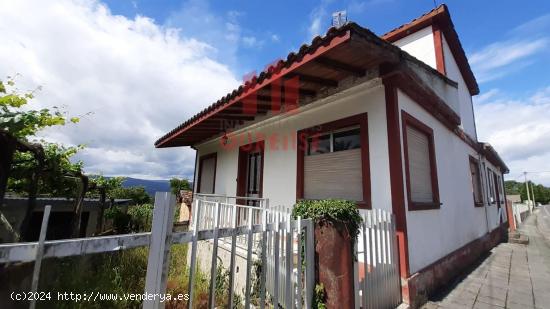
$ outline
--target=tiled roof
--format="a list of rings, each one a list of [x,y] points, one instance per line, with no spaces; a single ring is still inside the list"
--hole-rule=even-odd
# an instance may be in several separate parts
[[[305,55],[314,51],[334,37],[343,35],[352,27],[359,27],[354,23],[349,23],[339,28],[331,27],[324,36],[317,36],[312,40],[311,44],[303,44],[300,48],[297,53],[291,52],[288,54],[285,60],[280,60],[267,68],[258,75],[254,77],[228,94],[204,109],[166,134],[155,142],[155,146],[159,146],[166,138],[174,134],[178,131],[194,122],[217,108],[221,107],[225,104],[245,93],[256,84],[260,84],[265,80],[269,78],[274,74],[279,72],[284,68],[288,68],[295,62],[301,60]]]
[[[303,64],[304,57],[310,57],[320,50],[329,48],[331,43],[345,36],[357,35],[383,49],[387,50],[387,54],[404,58],[414,62],[435,75],[451,84],[457,84],[438,71],[408,54],[392,44],[388,38],[381,37],[353,22],[349,22],[339,28],[331,27],[324,36],[316,36],[311,43],[302,45],[298,51],[289,53],[285,59],[281,60],[270,66],[258,75],[201,111],[160,138],[154,143],[157,148],[194,144],[200,139],[193,130],[205,130],[200,127],[205,121],[212,120],[214,115],[222,117],[220,113],[234,105],[276,78],[280,77],[281,71],[285,71],[286,75],[292,66]],[[440,16],[442,12],[449,16],[445,6],[441,6],[425,14],[421,17],[390,32],[395,34],[406,29],[411,29],[411,24],[432,16]],[[340,57],[339,60],[350,63],[366,57],[362,56],[354,60],[347,57]],[[355,53],[369,53],[363,46],[359,46]],[[322,79],[323,75],[314,77]]]
[[[390,42],[394,42],[402,38],[426,27],[430,25],[437,24],[443,32],[446,40],[469,90],[471,95],[475,95],[479,94],[479,87],[470,66],[466,55],[454,26],[447,5],[443,4],[436,8],[411,21],[392,30],[381,36],[384,39]]]

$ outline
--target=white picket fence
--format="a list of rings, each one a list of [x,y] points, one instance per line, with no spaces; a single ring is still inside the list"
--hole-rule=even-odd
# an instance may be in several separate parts
[[[401,292],[395,222],[394,216],[391,213],[378,209],[360,211],[363,221],[355,252],[357,257],[354,267],[355,269],[355,307],[364,309],[369,308],[396,308],[401,302]]]
[[[217,277],[218,249],[222,248],[231,254],[229,266],[229,288],[227,292],[227,303],[232,307],[235,293],[240,293],[235,288],[236,275],[235,256],[238,247],[244,249],[246,262],[243,299],[245,308],[311,308],[314,288],[314,225],[311,220],[291,219],[290,209],[269,207],[269,200],[257,200],[253,206],[237,204],[245,198],[218,196],[197,196],[193,204],[191,230],[184,232],[172,232],[175,197],[168,193],[156,193],[152,232],[88,238],[48,241],[43,241],[47,228],[47,210],[39,242],[8,244],[0,244],[0,264],[7,263],[36,261],[32,281],[33,291],[39,290],[40,261],[45,258],[73,256],[123,250],[138,247],[150,246],[145,286],[145,294],[165,294],[171,244],[190,244],[190,270],[188,288],[190,300],[187,308],[193,308],[194,282],[197,275],[197,254],[199,241],[211,247],[211,256],[199,261],[209,266],[210,276],[208,308],[217,308],[215,290]],[[356,248],[355,281],[356,308],[394,308],[401,303],[397,248],[394,217],[389,213],[379,210],[360,211],[364,221],[362,225]],[[261,269],[259,290],[253,291],[253,275],[252,264],[260,260]],[[144,300],[143,308],[164,308],[159,297]],[[252,300],[252,294],[259,295],[259,299]]]
[[[251,290],[252,264],[255,258],[262,258],[262,265],[273,265],[275,271],[267,270],[261,272],[260,285],[260,300],[256,307],[265,309],[266,305],[285,308],[311,308],[314,288],[313,243],[313,224],[311,220],[293,220],[288,212],[262,207],[207,201],[196,198],[192,212],[193,220],[192,230],[184,232],[172,232],[175,197],[167,192],[156,192],[152,232],[110,236],[50,241],[43,241],[47,228],[47,216],[38,242],[7,244],[0,244],[0,264],[9,263],[41,261],[45,258],[74,256],[123,250],[139,247],[149,246],[149,254],[144,293],[150,294],[165,295],[171,244],[191,244],[191,258],[188,288],[190,300],[187,308],[193,308],[194,283],[197,272],[197,245],[199,241],[211,242],[213,253],[210,260],[200,262],[211,264],[209,297],[208,308],[216,308],[215,297],[217,259],[217,250],[221,239],[230,238],[232,261],[230,268],[230,289],[227,294],[229,304],[233,305],[235,273],[234,263],[237,239],[241,238],[247,250],[246,271],[245,308],[251,308]],[[144,299],[143,308],[164,308],[159,297]],[[301,255],[297,249],[303,247],[309,262],[302,267]],[[36,263],[37,267],[31,281],[38,283],[40,271],[40,263]],[[201,211],[208,211],[214,216],[201,216]],[[280,282],[284,282],[284,288],[275,288]],[[246,213],[246,217],[239,218],[239,213]],[[227,221],[228,216],[232,221]]]
[[[219,230],[248,227],[248,233],[241,235],[235,235],[230,242],[217,238],[213,238],[210,244],[212,251],[212,259],[210,269],[216,269],[217,263],[216,255],[220,246],[231,252],[230,263],[230,290],[236,292],[234,270],[237,247],[246,251],[246,272],[244,297],[246,309],[250,304],[252,273],[251,266],[254,261],[261,260],[262,270],[260,284],[260,297],[258,307],[263,308],[267,304],[276,308],[311,308],[314,285],[314,263],[313,224],[312,220],[292,219],[290,208],[276,207],[269,207],[267,199],[257,199],[256,207],[225,202],[229,200],[239,201],[253,198],[219,196],[211,194],[205,195],[198,194],[195,200],[192,211],[192,215],[195,220],[193,224],[200,231],[207,229]],[[196,250],[194,245],[191,257],[191,264],[194,265],[196,257]],[[302,261],[302,256],[306,257],[306,261]],[[231,292],[229,297],[234,296]],[[233,301],[231,297],[229,304]],[[214,281],[211,286],[215,285]]]

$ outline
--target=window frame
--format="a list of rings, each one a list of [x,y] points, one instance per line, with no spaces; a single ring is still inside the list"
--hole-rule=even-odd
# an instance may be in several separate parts
[[[437,166],[435,150],[435,146],[433,129],[414,117],[403,110],[401,111],[402,125],[402,131],[403,149],[405,165],[405,173],[407,194],[408,210],[410,211],[425,210],[440,209],[441,204],[440,201],[438,180],[437,171]],[[408,126],[425,134],[428,138],[428,147],[430,166],[430,175],[433,201],[428,203],[424,202],[414,202],[411,198],[411,187],[409,163],[408,151],[407,130]]]
[[[488,183],[487,190],[488,205],[490,206],[492,205],[496,205],[496,193],[495,189],[494,176],[495,174],[493,170],[488,166],[486,168],[486,178]]]
[[[356,149],[360,149],[361,147],[347,149],[345,150],[335,150],[335,136],[333,135],[344,132],[349,132],[359,130],[359,141],[361,141],[360,125],[352,125],[337,129],[314,134],[307,137],[306,142],[307,148],[305,152],[305,156],[313,156],[343,151]],[[329,145],[329,151],[324,153],[311,153],[311,145],[310,141],[316,138],[323,137],[328,135]]]
[[[471,179],[471,181],[473,193],[474,206],[477,207],[483,207],[484,204],[483,199],[482,179],[480,166],[479,165],[479,160],[474,157],[470,155],[469,158],[469,167]],[[475,164],[475,165],[477,169],[477,175],[479,186],[479,195],[480,201],[476,201],[476,194],[475,190],[476,190],[474,181],[471,169],[471,164]]]
[[[215,193],[216,176],[217,164],[217,152],[213,152],[213,153],[206,154],[199,157],[199,166],[197,180],[196,193],[201,194],[201,187],[200,189],[202,174],[203,164],[205,160],[214,158],[214,165],[213,180],[212,193]]]
[[[297,170],[296,193],[296,201],[300,200],[304,198],[304,160],[308,150],[308,138],[312,137],[316,135],[321,135],[348,128],[352,129],[355,126],[359,126],[360,133],[361,149],[363,200],[356,202],[358,208],[367,209],[372,209],[371,196],[370,163],[369,154],[368,113],[363,113],[321,124],[297,131]]]

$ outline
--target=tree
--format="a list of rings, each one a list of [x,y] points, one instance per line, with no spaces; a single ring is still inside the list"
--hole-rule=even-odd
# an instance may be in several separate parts
[[[185,179],[173,178],[171,180],[170,178],[170,183],[171,191],[174,195],[179,196],[180,191],[185,190],[192,190],[189,181]]]
[[[111,194],[111,198],[116,199],[131,199],[132,201],[131,203],[134,205],[146,204],[151,203],[151,196],[147,192],[143,186],[136,186],[134,187],[124,187],[116,188]]]
[[[65,197],[74,196],[77,191],[82,188],[82,183],[86,181],[85,177],[82,173],[82,162],[78,161],[73,163],[70,159],[83,147],[67,147],[53,143],[47,143],[43,142],[41,145],[43,152],[41,160],[35,160],[34,155],[28,152],[16,152],[14,158],[11,175],[8,181],[8,190],[12,192],[23,194],[28,193],[28,205],[20,229],[24,239],[26,239],[30,218],[35,207],[37,194],[58,197]],[[74,215],[80,217],[82,198],[79,193],[76,197],[73,209]]]
[[[122,177],[105,177],[100,175],[91,178],[91,182],[90,189],[92,190],[90,193],[96,192],[99,197],[100,203],[100,208],[99,217],[97,221],[96,228],[96,233],[100,233],[103,231],[104,215],[105,210],[106,206],[106,201],[107,197],[112,198],[113,194],[117,190],[121,189],[124,178]]]
[[[536,184],[530,181],[528,183],[529,187],[534,193],[534,198],[536,202],[540,202],[542,204],[546,204],[550,202],[550,188],[544,186],[540,184]],[[506,181],[505,184],[506,194],[519,194],[524,202],[527,200],[527,190],[524,182],[518,182],[511,180],[513,181]],[[530,191],[530,198],[533,199]]]
[[[67,121],[78,122],[78,118],[69,118],[57,108],[35,110],[27,108],[29,101],[34,98],[36,90],[22,93],[16,88],[14,78],[8,77],[5,83],[0,79],[0,204],[2,203],[7,187],[9,178],[13,170],[17,171],[20,177],[25,177],[19,184],[14,182],[14,186],[26,184],[29,202],[23,225],[27,225],[35,203],[40,181],[45,171],[50,171],[52,166],[58,166],[58,164],[48,160],[48,153],[41,143],[31,142],[30,139],[35,137],[36,133],[47,127],[65,125]],[[86,178],[79,169],[73,176],[81,179],[83,189],[86,189]],[[83,194],[80,194],[75,205],[75,215],[78,213],[82,202]],[[13,168],[14,163],[19,166]],[[79,221],[75,226],[75,228],[79,225]],[[52,146],[50,150],[56,148]]]

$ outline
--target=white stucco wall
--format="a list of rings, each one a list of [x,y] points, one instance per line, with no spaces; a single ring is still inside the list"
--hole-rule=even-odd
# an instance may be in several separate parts
[[[474,207],[469,164],[469,155],[478,157],[476,151],[469,146],[405,94],[399,90],[398,99],[400,108],[433,129],[438,182],[441,205],[440,209],[428,210],[407,211],[407,222],[410,270],[412,274],[418,271],[457,249],[482,236],[496,227],[496,206],[487,207],[487,216],[485,207]]]
[[[447,77],[458,83],[458,98],[459,106],[458,110],[452,106],[461,118],[463,128],[472,138],[477,139],[472,102],[471,96],[452,53],[446,40],[443,34],[443,48],[446,73]],[[432,27],[429,26],[425,28],[394,42],[394,44],[418,59],[437,70],[436,63],[435,47]]]
[[[472,138],[477,139],[474,116],[472,101],[472,98],[456,62],[447,42],[443,34],[443,47],[446,75],[451,79],[458,83],[458,92],[459,112],[462,127]]]
[[[436,61],[434,41],[432,28],[433,27],[429,26],[403,38],[394,42],[393,44],[399,47],[406,52],[430,66],[436,69]]]
[[[297,169],[296,134],[299,130],[362,113],[368,112],[369,152],[371,187],[371,200],[375,208],[391,210],[391,202],[386,118],[384,89],[379,80],[375,80],[374,85],[370,83],[361,84],[345,91],[306,106],[306,110],[302,110],[291,116],[276,117],[259,123],[253,130],[254,134],[260,132],[265,136],[277,136],[279,149],[275,149],[273,140],[266,138],[265,142],[263,180],[263,196],[270,199],[270,205],[294,205],[296,198],[296,179]],[[215,185],[215,190],[217,194],[235,195],[237,186],[238,147],[234,147],[230,150],[223,149],[218,139],[197,146],[199,156],[217,151],[217,165]],[[289,138],[289,147],[285,150],[281,149],[282,138]],[[251,141],[240,142],[237,146],[247,144]]]

